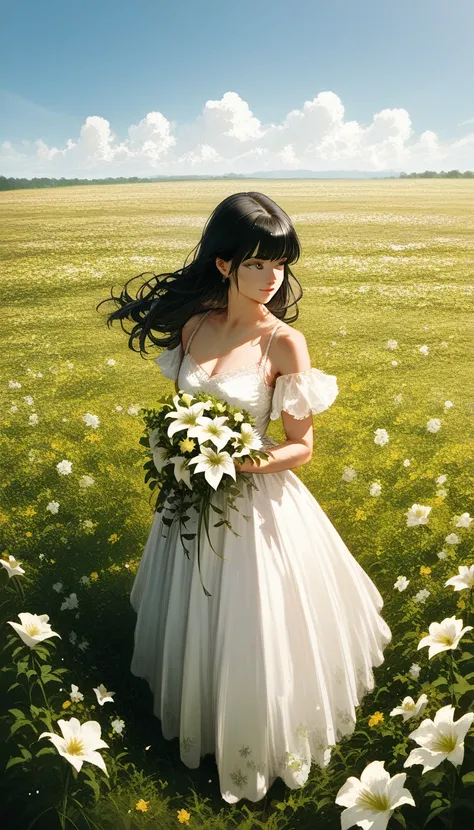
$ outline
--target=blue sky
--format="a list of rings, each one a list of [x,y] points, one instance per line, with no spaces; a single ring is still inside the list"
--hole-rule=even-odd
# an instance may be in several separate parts
[[[153,0],[82,0],[78,4],[55,0],[14,0],[2,9],[4,35],[0,57],[0,174],[8,176],[94,176],[249,173],[259,170],[374,170],[474,169],[474,103],[473,0],[262,0],[174,0],[170,3]]]

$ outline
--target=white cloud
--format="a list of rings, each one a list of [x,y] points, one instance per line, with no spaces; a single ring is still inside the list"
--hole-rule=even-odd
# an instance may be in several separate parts
[[[40,138],[33,142],[24,140],[16,146],[9,140],[0,145],[0,171],[6,176],[92,177],[202,174],[251,173],[258,170],[307,169],[318,171],[337,169],[378,171],[388,169],[411,171],[474,168],[474,132],[456,141],[440,142],[434,131],[426,130],[418,137],[414,136],[410,116],[404,108],[384,109],[374,115],[371,123],[365,125],[355,121],[345,121],[344,106],[335,92],[324,91],[298,109],[289,111],[280,124],[263,124],[251,111],[248,104],[237,93],[228,91],[218,100],[208,100],[194,122],[180,125],[168,120],[162,112],[149,112],[138,124],[129,125],[126,139],[119,140],[106,119],[99,116],[88,116],[77,140],[68,139],[64,148],[50,147]]]

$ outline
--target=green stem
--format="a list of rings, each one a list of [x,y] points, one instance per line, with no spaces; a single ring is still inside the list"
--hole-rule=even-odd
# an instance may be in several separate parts
[[[451,702],[454,708],[456,705],[456,701],[454,689],[455,682],[454,671],[454,657],[452,649],[449,652],[449,666],[451,686]]]
[[[33,654],[33,661],[38,668],[38,673],[37,682],[41,689],[46,706],[46,707],[51,714],[50,705],[45,692],[44,685],[42,682],[41,677],[40,663],[36,659]]]
[[[450,817],[450,830],[455,830],[454,825],[454,814],[455,796],[456,790],[457,772],[456,768],[453,763],[452,768],[451,796],[450,801],[450,809],[449,813]]]
[[[64,830],[66,825],[67,813],[67,794],[70,775],[69,761],[65,777],[64,784],[62,812],[58,811],[58,814],[62,830]]]

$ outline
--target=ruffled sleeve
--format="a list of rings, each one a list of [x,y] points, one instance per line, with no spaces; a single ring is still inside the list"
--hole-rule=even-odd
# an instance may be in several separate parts
[[[154,361],[160,368],[163,375],[176,382],[182,355],[182,346],[180,342],[177,346],[172,349],[164,349],[163,351]]]
[[[281,375],[277,377],[274,390],[270,415],[270,419],[274,420],[278,418],[283,409],[297,419],[302,419],[311,414],[317,414],[322,412],[332,404],[338,394],[337,376],[327,374],[321,370],[313,367],[305,371]]]

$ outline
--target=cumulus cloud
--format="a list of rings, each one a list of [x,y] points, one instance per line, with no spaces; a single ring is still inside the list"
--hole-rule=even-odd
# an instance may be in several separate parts
[[[301,108],[292,110],[277,124],[263,124],[237,92],[227,92],[218,100],[208,100],[194,122],[181,124],[168,120],[162,112],[151,111],[137,124],[129,125],[127,137],[121,140],[114,134],[108,121],[100,116],[88,116],[76,140],[68,139],[64,147],[50,147],[40,138],[33,142],[25,141],[16,146],[8,140],[0,144],[0,172],[6,176],[96,177],[166,175],[248,173],[259,171],[307,169],[317,171],[337,169],[350,170],[383,171],[387,169],[413,171],[473,168],[474,132],[456,141],[441,142],[433,131],[427,130],[418,136],[414,136],[409,112],[402,108],[386,108],[375,114],[370,124],[346,121],[343,102],[333,91],[323,91]]]

